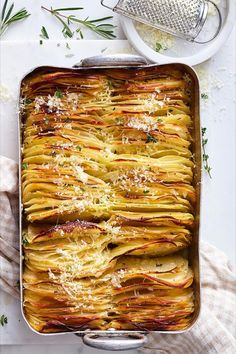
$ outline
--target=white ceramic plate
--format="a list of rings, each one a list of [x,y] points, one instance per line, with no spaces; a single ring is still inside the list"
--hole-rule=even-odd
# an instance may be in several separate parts
[[[236,13],[236,0],[221,0],[220,4],[218,4],[222,14],[223,25],[221,30],[217,37],[212,41],[206,44],[199,44],[185,41],[179,38],[175,37],[174,41],[174,45],[170,48],[161,52],[157,52],[152,48],[142,39],[135,26],[135,22],[127,17],[121,16],[120,17],[121,24],[128,40],[137,51],[151,61],[159,64],[168,63],[179,62],[190,65],[196,65],[203,62],[213,56],[223,45],[229,36],[235,23]],[[217,16],[212,16],[213,20],[217,20]],[[213,25],[216,25],[214,21]]]

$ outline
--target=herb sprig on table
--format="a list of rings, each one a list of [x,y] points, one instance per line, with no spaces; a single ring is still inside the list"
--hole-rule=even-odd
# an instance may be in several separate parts
[[[202,141],[203,157],[203,165],[205,170],[208,174],[210,178],[212,178],[211,173],[212,168],[210,167],[209,162],[209,156],[206,152],[205,148],[208,141],[209,140],[205,137],[207,128],[204,127],[201,129],[202,133]]]
[[[14,4],[13,2],[8,8],[8,0],[5,0],[4,4],[1,11],[1,15],[0,32],[0,37],[1,37],[10,25],[19,21],[25,19],[30,16],[30,13],[24,8],[21,9],[14,13],[13,14]]]
[[[7,317],[3,314],[2,316],[1,314],[0,321],[1,326],[3,326],[7,324],[8,322],[8,321]]]
[[[49,38],[48,32],[47,31],[45,27],[43,26],[42,26],[40,34],[40,39],[41,37],[40,41],[40,45],[44,44],[43,43],[43,40],[48,40]]]
[[[49,36],[47,31],[45,27],[43,26],[42,25],[40,36],[42,39],[49,39]]]
[[[73,24],[81,26],[81,25],[85,27],[99,35],[107,39],[111,39],[115,38],[114,30],[115,26],[111,24],[106,22],[114,17],[110,16],[96,19],[89,19],[88,17],[83,20],[75,16],[74,14],[66,15],[61,12],[64,12],[82,10],[84,9],[80,7],[60,8],[53,9],[52,7],[49,9],[43,6],[41,8],[47,11],[52,15],[61,23],[62,27],[62,32],[65,38],[72,38],[76,32],[82,40],[83,37],[83,33],[80,26],[74,32],[71,28],[72,23]]]

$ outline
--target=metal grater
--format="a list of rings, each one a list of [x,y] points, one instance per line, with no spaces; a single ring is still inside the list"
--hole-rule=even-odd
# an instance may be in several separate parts
[[[119,0],[113,8],[104,3],[107,0],[101,0],[101,4],[106,7],[113,10],[113,11],[137,21],[141,22],[186,40],[201,43],[207,43],[214,39],[220,31],[222,24],[221,12],[216,4],[210,0]],[[213,4],[218,12],[219,22],[217,29],[211,38],[203,42],[196,41],[195,39],[201,31],[206,20],[208,12],[208,4],[209,2]]]

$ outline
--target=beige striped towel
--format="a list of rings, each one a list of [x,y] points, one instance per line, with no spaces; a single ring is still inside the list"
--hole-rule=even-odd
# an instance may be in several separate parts
[[[162,354],[166,353],[171,354],[236,354],[236,280],[234,274],[225,254],[209,244],[201,242],[201,253],[202,305],[199,319],[192,329],[183,334],[149,334],[149,341],[145,348],[141,349],[145,354]],[[17,164],[11,160],[0,156],[0,205],[1,215],[0,238],[0,268],[1,272],[0,285],[1,288],[14,296],[19,296],[17,285],[19,277],[19,262],[18,245],[19,241],[17,221],[18,200],[17,189]]]
[[[0,287],[7,292],[16,297],[19,296],[18,286],[19,276],[19,250],[18,217],[18,168],[16,162],[0,155]]]
[[[148,354],[214,354],[236,354],[236,279],[234,274],[225,254],[216,248],[204,242],[201,242],[201,280],[202,288],[201,297],[202,305],[199,319],[192,329],[183,334],[177,334],[173,335],[167,334],[150,334],[148,344],[141,350]]]

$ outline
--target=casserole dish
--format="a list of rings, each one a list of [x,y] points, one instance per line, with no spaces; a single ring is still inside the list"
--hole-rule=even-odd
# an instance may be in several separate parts
[[[201,166],[201,143],[199,113],[199,89],[197,77],[192,69],[183,64],[155,65],[147,65],[146,61],[140,57],[120,55],[90,58],[70,69],[47,67],[36,68],[21,81],[21,97],[29,102],[24,102],[23,110],[31,109],[21,113],[20,124],[21,137],[20,144],[23,161],[21,165],[22,175],[21,199],[24,204],[24,213],[20,212],[20,228],[24,246],[24,270],[21,264],[21,282],[22,312],[31,328],[42,335],[53,335],[71,332],[81,336],[86,344],[100,348],[111,350],[115,350],[135,348],[142,345],[146,342],[146,332],[158,328],[158,332],[175,333],[189,329],[195,322],[199,314],[200,300],[199,266],[198,245]],[[123,136],[121,146],[116,142],[115,149],[112,153],[105,148],[105,155],[100,156],[100,145],[107,140],[102,135],[102,129],[93,127],[96,123],[92,120],[88,129],[84,127],[80,128],[78,146],[78,132],[76,138],[70,135],[72,130],[78,128],[78,122],[71,122],[71,116],[60,112],[62,105],[61,101],[62,95],[61,88],[66,86],[66,95],[74,102],[74,92],[72,97],[68,87],[75,89],[80,81],[80,99],[81,105],[74,108],[83,112],[79,119],[84,121],[84,106],[91,112],[85,116],[86,123],[94,113],[94,103],[91,108],[91,93],[84,90],[91,90],[92,85],[98,86],[97,77],[110,85],[106,75],[112,78],[113,91],[119,92],[115,98],[122,101],[122,117],[127,115],[127,101],[131,98],[136,101],[135,110],[138,104],[146,104],[147,93],[142,91],[153,89],[155,77],[159,75],[160,81],[157,85],[183,85],[187,87],[190,99],[184,94],[184,99],[188,101],[188,106],[181,106],[182,92],[173,93],[173,101],[177,103],[167,112],[168,120],[188,119],[187,114],[182,117],[179,113],[182,108],[191,112],[192,123],[191,128],[191,152],[176,145],[176,157],[169,153],[168,147],[161,148],[171,156],[164,160],[161,151],[158,157],[161,163],[155,165],[154,158],[150,160],[138,147],[140,157],[137,156],[136,150],[132,152],[133,160],[127,159],[127,155],[123,151]],[[140,222],[145,223],[144,236],[139,235],[138,240],[141,236],[141,245],[126,249],[117,235],[106,247],[106,253],[115,255],[108,259],[108,270],[115,261],[115,269],[113,275],[117,276],[117,268],[125,280],[125,285],[117,284],[117,277],[111,279],[112,287],[107,289],[108,278],[100,279],[98,275],[94,276],[102,281],[102,287],[99,282],[94,290],[100,290],[97,301],[89,292],[88,301],[102,310],[105,305],[105,317],[100,318],[96,312],[92,317],[80,316],[79,313],[83,313],[83,309],[74,309],[71,316],[71,299],[61,292],[61,286],[65,291],[65,280],[67,289],[70,282],[80,286],[74,288],[74,296],[77,300],[77,305],[84,301],[85,294],[90,285],[94,270],[90,268],[80,268],[81,254],[75,258],[69,256],[78,248],[78,239],[73,243],[70,238],[69,244],[59,238],[76,226],[76,236],[82,228],[83,240],[87,240],[85,234],[87,229],[101,230],[102,242],[107,234],[107,225],[105,220],[109,217],[115,222],[115,229],[120,229],[123,236],[128,228],[134,229]],[[104,164],[108,165],[107,176],[113,176],[118,164],[126,167],[118,171],[119,182],[121,171],[131,171],[132,165],[136,164],[140,166],[134,178],[140,182],[140,177],[146,181],[153,172],[160,175],[163,181],[149,180],[149,190],[141,184],[142,193],[146,195],[150,193],[148,197],[140,197],[136,189],[134,198],[130,198],[130,193],[119,192],[119,197],[115,196],[114,201],[110,205],[110,199],[103,202],[102,198],[105,191],[105,184],[99,185],[97,181],[105,173],[102,169]],[[82,189],[85,197],[78,200],[75,195],[78,180],[84,182],[83,188],[87,187],[89,181],[77,163],[83,154],[85,150],[86,164],[97,164],[92,184],[96,181],[92,194],[96,194],[101,188],[102,192],[96,199],[96,207],[89,212],[90,205],[88,201],[90,196],[86,189]],[[168,141],[162,142],[162,134],[171,141],[177,136],[168,133],[175,124],[168,124],[168,131],[161,133],[161,127],[149,130],[142,124],[141,133],[138,129],[138,140],[145,136],[142,146],[146,149],[148,142],[151,149],[157,141],[160,146],[168,146]],[[180,177],[195,188],[194,207],[174,192],[175,196],[165,197],[167,188],[169,188],[168,181],[177,181]],[[173,225],[186,235],[182,237],[189,244],[188,228],[191,224],[192,242],[187,252],[185,244],[173,242],[173,230],[169,230],[171,241],[160,239],[156,234],[160,225],[169,226]],[[157,237],[157,243],[162,242],[163,250],[157,256],[168,255],[169,251],[166,242],[176,248],[175,252],[184,248],[184,253],[180,256],[158,258],[162,262],[152,257],[156,254],[154,242],[147,242],[147,233],[151,227],[152,232],[150,237]],[[176,305],[172,298],[168,298],[169,307],[176,310],[168,310],[168,315],[162,315],[163,303],[162,296],[173,294],[168,291],[171,286],[178,293],[184,291],[180,300],[181,305]],[[67,153],[72,148],[76,157],[76,167],[77,177],[70,182],[71,175],[68,165],[63,162],[72,156]],[[192,271],[188,268],[186,257],[194,274],[193,294],[194,300],[194,312],[190,301],[190,312],[186,314],[185,298],[192,297],[192,290],[184,289],[190,287],[192,280]],[[97,152],[89,157],[90,150],[81,145],[82,138],[86,139],[91,132],[102,137],[97,146],[94,137],[89,137],[89,148]],[[56,180],[56,191],[51,188],[52,175],[55,171],[60,173],[69,182],[63,185]],[[128,288],[133,286],[135,293],[136,285],[131,279],[142,279],[141,284],[145,289],[141,289],[141,295],[130,296]],[[137,87],[141,94],[137,97],[134,77],[144,77],[148,82],[149,86],[144,88],[142,84]],[[158,193],[164,190],[164,202],[160,202],[151,192],[155,189],[159,185]],[[50,82],[54,80],[58,72],[62,75],[56,83],[56,93],[52,96]],[[132,113],[126,128],[130,132],[137,124]],[[114,107],[109,103],[109,108],[102,119],[109,119],[110,115],[114,116]],[[155,104],[159,107],[163,107],[162,103],[156,97],[161,94],[159,89],[155,89]],[[114,138],[114,130],[124,129],[123,122],[119,128],[109,125],[109,130]],[[176,139],[185,142],[184,136],[190,136],[188,132],[184,130]],[[54,140],[49,140],[60,129],[60,144]],[[127,291],[132,302],[132,306],[123,304]],[[71,201],[71,190],[73,186],[72,199],[76,201],[76,207],[71,210],[71,202],[67,203],[68,197]],[[191,199],[192,188],[180,192],[186,197]],[[123,96],[119,93],[124,91],[123,84],[129,87],[128,96]],[[150,104],[153,105],[153,94],[145,107],[145,111],[149,112]],[[114,312],[113,306],[108,312],[106,304],[116,300]],[[174,72],[177,78],[174,82],[169,79],[168,72]],[[154,315],[146,303],[156,303]],[[31,92],[32,88],[37,92],[37,96],[27,96],[24,92]],[[96,120],[101,121],[101,113],[98,109],[95,113]],[[176,212],[167,214],[168,202]],[[99,262],[103,255],[102,251],[92,260]],[[125,197],[131,207],[131,212],[126,211]],[[129,257],[119,259],[120,254],[115,252],[119,250]],[[68,266],[71,274],[75,270],[76,276],[68,279]],[[142,169],[145,164],[149,167],[148,177]],[[71,76],[76,78],[74,85],[67,83]],[[48,162],[53,163],[58,162],[57,166],[48,172],[51,168]],[[152,211],[152,219],[148,213],[144,214],[145,207]],[[69,133],[72,144],[64,143]],[[92,253],[95,246],[85,252],[87,257]],[[58,152],[62,147],[66,152],[62,157]],[[135,257],[144,255],[149,255],[148,260]],[[153,280],[159,284],[157,288],[153,289]],[[30,242],[36,239],[41,240],[42,244]],[[43,168],[43,190],[40,177]],[[43,96],[46,91],[48,100],[46,104]],[[176,171],[176,158],[181,169]],[[164,95],[163,100],[167,102],[172,101]],[[177,184],[176,189],[183,188],[181,183]],[[157,131],[157,136],[150,134],[153,130]],[[121,157],[112,158],[117,154],[116,149]],[[121,291],[124,287],[126,291],[122,296]],[[105,259],[105,275],[107,270],[107,264]],[[149,269],[145,275],[147,265],[153,269]],[[89,319],[89,326],[85,323],[85,319]],[[77,283],[78,274],[82,280]],[[132,111],[133,100],[129,107]],[[43,77],[47,77],[46,81],[42,82]],[[60,245],[66,246],[67,252]],[[103,88],[101,94],[104,102]],[[57,241],[54,246],[55,233]],[[100,157],[102,164],[97,163]],[[34,97],[32,113],[32,97]],[[194,165],[192,161],[192,153],[194,157]],[[164,313],[168,309],[164,305]],[[83,319],[82,325],[78,317]],[[43,119],[41,115],[40,108],[43,112]],[[148,113],[144,119],[149,119]],[[191,215],[186,212],[191,209]],[[89,78],[90,82],[83,83]],[[165,112],[165,108],[158,109]],[[104,292],[108,298],[104,299]],[[192,220],[192,213],[194,218],[194,224]],[[142,320],[141,309],[144,316]],[[164,84],[162,80],[168,80]],[[104,99],[107,100],[107,92]],[[151,295],[149,291],[155,291]],[[147,244],[143,245],[144,239]],[[58,271],[57,265],[61,266]],[[186,159],[185,154],[190,157]],[[165,165],[164,170],[161,164]],[[52,205],[52,195],[54,200]]]

